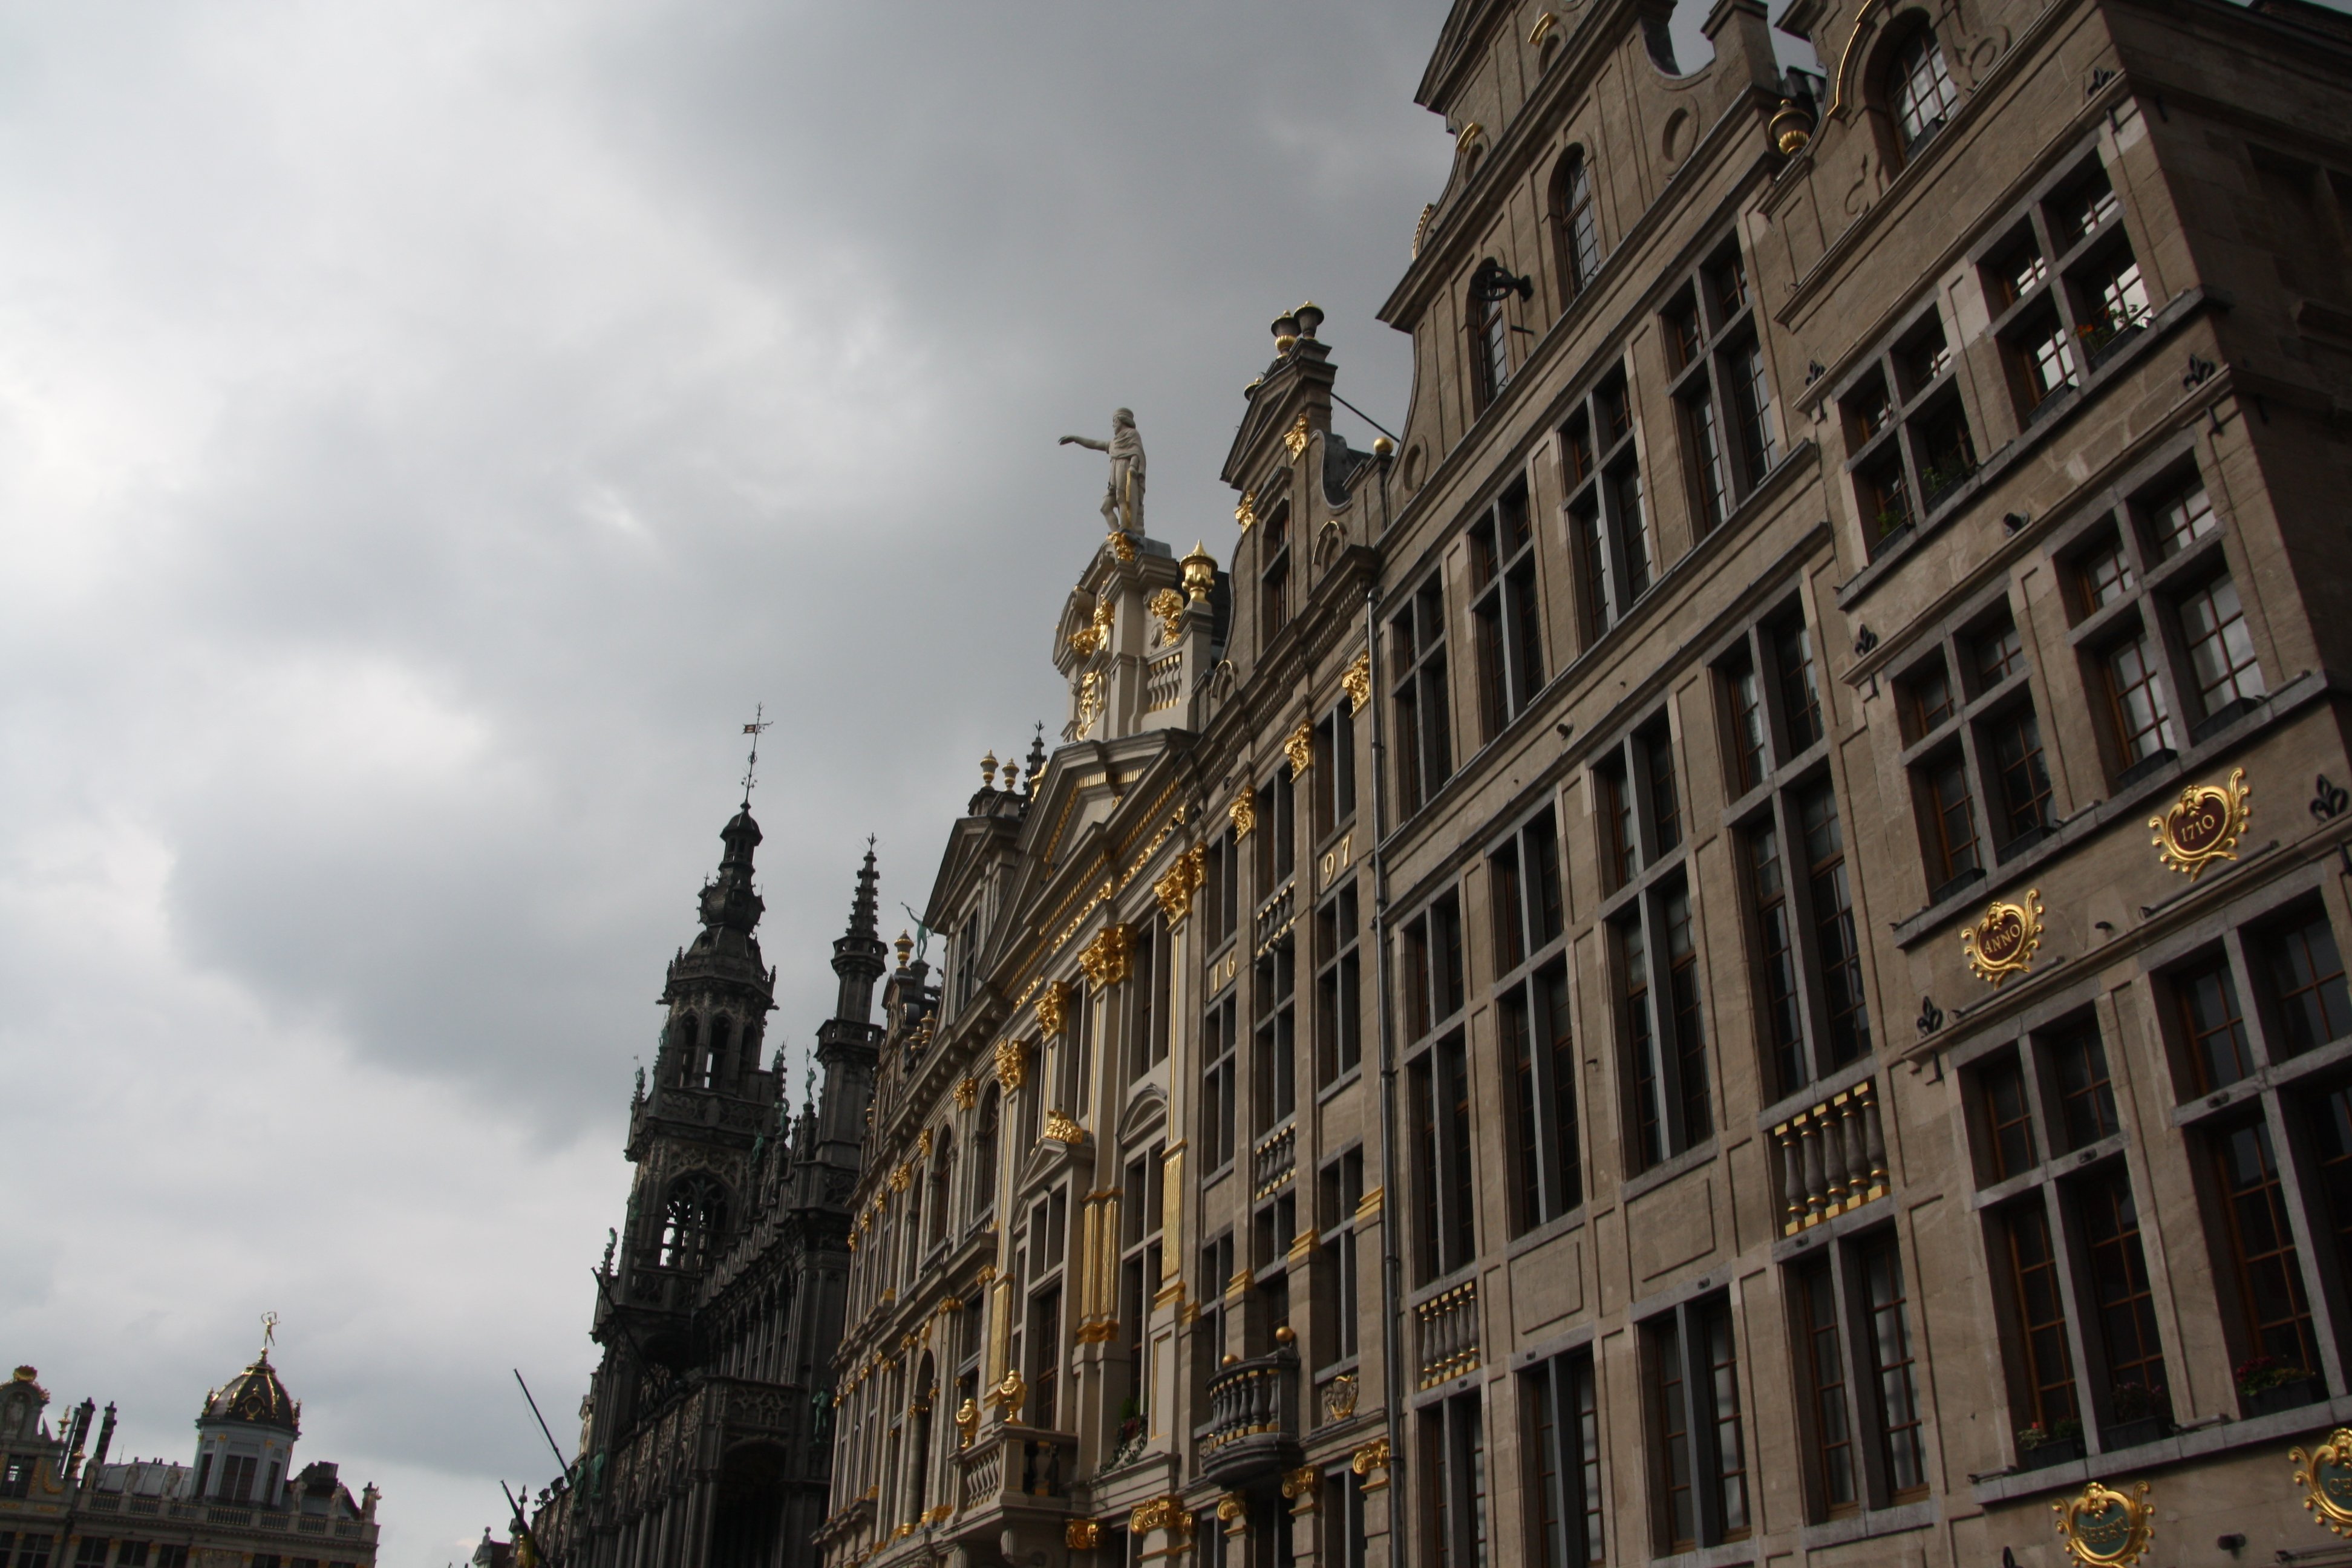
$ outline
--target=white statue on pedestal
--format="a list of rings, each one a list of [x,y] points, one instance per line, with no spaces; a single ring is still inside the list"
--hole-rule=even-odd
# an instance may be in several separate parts
[[[1074,444],[1109,455],[1108,482],[1101,509],[1108,531],[1143,535],[1143,507],[1146,474],[1146,457],[1131,409],[1120,408],[1114,411],[1111,438],[1107,442],[1075,435],[1065,435],[1057,444]]]

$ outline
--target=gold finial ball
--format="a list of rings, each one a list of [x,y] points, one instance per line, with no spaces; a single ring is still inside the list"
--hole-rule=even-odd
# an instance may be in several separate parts
[[[1296,1341],[1295,1331],[1287,1323],[1277,1326],[1274,1332],[1273,1338],[1277,1344],[1287,1346]]]
[[[992,786],[998,766],[998,763],[992,749],[982,758],[980,764],[983,778],[984,786]]]
[[[1021,769],[1019,763],[1008,761],[1003,764],[1004,786],[1007,791],[1013,791],[1017,786],[1017,781]]]
[[[1238,1363],[1240,1358],[1236,1353],[1228,1352],[1223,1355],[1221,1364],[1224,1366],[1231,1366]]]
[[[1392,456],[1395,448],[1393,441],[1385,436],[1376,437],[1371,447],[1374,458],[1385,460]]]

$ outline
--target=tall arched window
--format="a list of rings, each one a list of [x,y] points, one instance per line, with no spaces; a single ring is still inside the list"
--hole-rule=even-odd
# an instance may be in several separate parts
[[[924,1355],[912,1393],[914,1415],[908,1514],[919,1519],[928,1511],[929,1480],[932,1466],[933,1409],[938,1392],[936,1375],[931,1356]]]
[[[722,1016],[713,1018],[709,1024],[707,1048],[702,1054],[691,1083],[692,1087],[708,1089],[719,1086],[725,1071],[732,1037],[731,1022]]]
[[[1933,28],[1921,24],[1896,49],[1887,68],[1885,94],[1900,150],[1906,160],[1944,123],[1958,106],[1958,94]]]
[[[924,1212],[925,1183],[910,1182],[908,1191],[908,1212],[907,1216],[905,1273],[911,1281],[919,1275],[925,1237]]]
[[[676,1083],[691,1086],[698,1065],[700,1046],[699,1021],[691,1012],[678,1016],[671,1026],[670,1049]]]
[[[982,1097],[975,1138],[971,1210],[975,1219],[984,1216],[993,1205],[1001,1114],[1001,1094],[992,1084]]]
[[[1555,179],[1552,207],[1562,281],[1561,297],[1563,305],[1576,298],[1597,274],[1601,260],[1590,169],[1581,149],[1571,149],[1561,160]]]
[[[659,1258],[663,1267],[689,1269],[701,1268],[724,1228],[726,1204],[725,1188],[714,1178],[699,1172],[683,1176],[671,1186],[666,1205]]]

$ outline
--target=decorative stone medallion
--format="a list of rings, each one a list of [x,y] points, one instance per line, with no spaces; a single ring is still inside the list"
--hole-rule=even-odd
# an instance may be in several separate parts
[[[2018,901],[1993,900],[1977,922],[1962,930],[1961,938],[1969,966],[1981,979],[1997,987],[2011,975],[2026,973],[2043,932],[2042,908],[2037,889],[2028,889]]]
[[[2131,1496],[2093,1480],[2078,1495],[2053,1504],[2057,1531],[2073,1561],[2088,1568],[2130,1568],[2147,1551],[2153,1538],[2153,1509],[2147,1500],[2150,1485],[2142,1481]]]
[[[2193,879],[2216,860],[2235,858],[2234,848],[2250,823],[2251,789],[2243,768],[2234,769],[2225,784],[2201,784],[2184,788],[2176,803],[2163,815],[2148,821],[2162,863]]]

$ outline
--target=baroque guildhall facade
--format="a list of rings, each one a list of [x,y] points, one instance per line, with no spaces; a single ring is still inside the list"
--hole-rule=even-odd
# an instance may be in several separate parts
[[[632,1135],[642,1179],[598,1327],[608,1351],[587,1428],[606,1522],[582,1568],[806,1561],[807,1542],[745,1500],[792,1496],[824,1563],[1280,1564],[2130,1563],[2322,1552],[2351,1521],[2352,1335],[2352,773],[2336,664],[2352,679],[2352,24],[2294,0],[1794,1],[1778,25],[1818,46],[1821,77],[1780,69],[1758,0],[1715,5],[1705,66],[1679,66],[1658,5],[1456,0],[1418,90],[1457,148],[1381,319],[1412,337],[1417,371],[1402,438],[1356,451],[1330,429],[1336,371],[1314,307],[1284,315],[1226,460],[1235,522],[1181,558],[1118,493],[1052,638],[1072,705],[1056,747],[984,782],[951,833],[922,918],[949,942],[940,972],[874,941],[870,891],[842,945],[824,1110],[768,1137],[777,1093],[749,1063],[766,993],[756,957],[672,975],[673,1012],[731,1017],[735,1053],[666,1058]],[[757,901],[718,913],[745,942]]]

